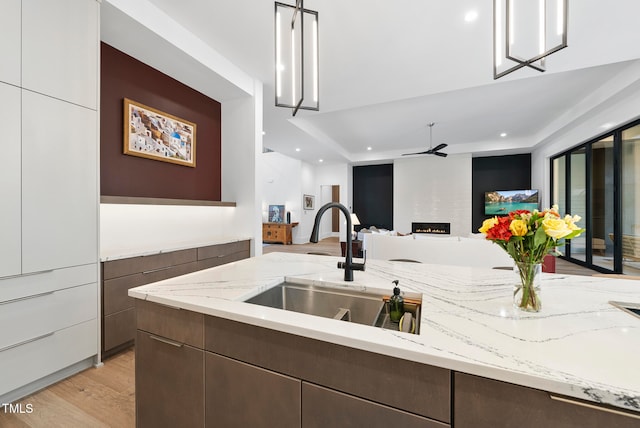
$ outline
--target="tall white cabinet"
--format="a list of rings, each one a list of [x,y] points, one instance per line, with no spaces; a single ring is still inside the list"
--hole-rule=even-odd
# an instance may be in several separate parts
[[[98,351],[98,182],[99,0],[0,0],[0,103],[0,145],[4,162],[0,172],[2,208],[0,212],[0,373],[0,403],[10,402],[91,365]]]

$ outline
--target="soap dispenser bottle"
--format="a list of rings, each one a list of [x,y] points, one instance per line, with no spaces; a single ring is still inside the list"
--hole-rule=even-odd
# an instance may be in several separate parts
[[[391,321],[397,323],[401,318],[404,314],[404,300],[400,293],[400,289],[398,286],[399,281],[397,280],[392,281],[395,285],[393,290],[393,294],[389,301],[389,315]]]

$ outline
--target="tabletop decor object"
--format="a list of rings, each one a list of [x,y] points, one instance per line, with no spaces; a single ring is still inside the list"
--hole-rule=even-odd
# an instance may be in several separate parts
[[[543,258],[548,254],[556,256],[561,254],[558,249],[567,240],[578,236],[585,231],[576,224],[582,219],[576,215],[572,216],[568,214],[562,218],[558,212],[558,206],[554,205],[551,209],[541,211],[515,210],[504,216],[496,216],[485,220],[479,231],[485,235],[486,239],[490,240],[504,249],[515,262],[515,270],[518,274],[519,280],[514,291],[514,305],[522,311],[531,312],[539,312],[542,306],[540,296],[540,275]]]

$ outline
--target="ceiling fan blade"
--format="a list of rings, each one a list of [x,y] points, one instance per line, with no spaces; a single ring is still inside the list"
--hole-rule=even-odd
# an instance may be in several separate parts
[[[441,157],[447,157],[447,154],[446,153],[438,152],[433,152],[433,154],[434,154]]]
[[[403,156],[414,155],[431,154],[431,151],[422,151],[424,152],[410,153],[403,154]]]
[[[439,151],[447,147],[449,145],[445,143],[442,143],[431,149],[435,152]]]

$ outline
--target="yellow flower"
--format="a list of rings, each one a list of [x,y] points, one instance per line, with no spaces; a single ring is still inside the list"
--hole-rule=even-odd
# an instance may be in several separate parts
[[[497,217],[495,217],[484,220],[481,228],[479,228],[479,232],[486,234],[486,232],[499,222],[498,221]]]
[[[513,235],[516,236],[522,236],[526,235],[528,231],[527,222],[523,220],[521,220],[515,219],[511,221],[509,228]]]
[[[564,221],[567,225],[570,230],[572,231],[581,229],[580,227],[575,224],[580,221],[581,217],[577,215],[574,215],[573,217],[568,214],[566,215],[565,216]]]
[[[543,228],[547,236],[549,236],[555,240],[560,239],[570,234],[572,230],[569,226],[564,219],[560,219],[552,217],[545,217],[542,223]]]

